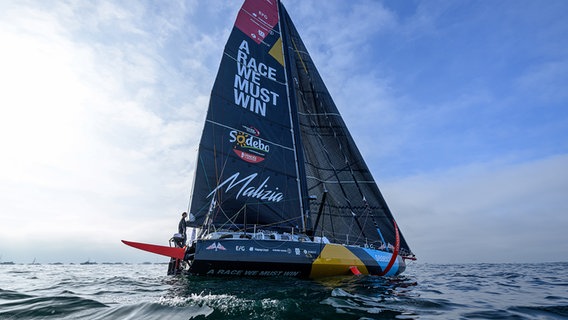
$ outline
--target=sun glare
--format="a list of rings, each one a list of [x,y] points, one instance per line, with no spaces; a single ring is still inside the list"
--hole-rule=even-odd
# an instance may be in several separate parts
[[[4,33],[0,33],[0,38],[4,44],[0,54],[0,87],[2,91],[0,98],[0,139],[4,155],[0,160],[2,170],[13,172],[15,167],[40,164],[55,165],[61,161],[63,157],[67,157],[80,142],[81,136],[81,124],[83,120],[83,104],[87,96],[87,90],[82,86],[78,71],[79,66],[74,55],[72,43],[56,37],[47,39],[40,36]]]

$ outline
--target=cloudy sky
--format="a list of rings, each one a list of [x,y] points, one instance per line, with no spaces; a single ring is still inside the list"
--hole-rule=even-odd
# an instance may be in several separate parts
[[[288,0],[284,2],[414,252],[423,263],[568,261],[568,104],[568,1],[545,1],[320,1]],[[79,262],[87,260],[136,262],[168,260],[121,245],[121,238],[165,245],[175,230],[181,212],[187,210],[197,146],[214,77],[241,1],[9,1],[0,3],[0,261]]]

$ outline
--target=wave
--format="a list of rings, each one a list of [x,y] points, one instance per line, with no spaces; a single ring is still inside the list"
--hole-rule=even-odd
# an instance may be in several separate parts
[[[568,263],[554,264],[517,264],[443,265],[413,264],[404,276],[386,278],[367,276],[336,277],[314,281],[285,278],[260,279],[184,276],[166,277],[163,265],[109,266],[2,266],[6,272],[0,273],[0,312],[0,319],[226,319],[327,319],[331,318],[352,319],[457,319],[472,318],[495,319],[563,319],[568,317],[568,297],[566,293],[568,274]]]
[[[35,296],[16,292],[8,290],[0,290],[0,319],[35,319],[49,317],[63,317],[83,311],[90,311],[94,309],[108,307],[108,306],[95,300],[87,299],[76,296]]]

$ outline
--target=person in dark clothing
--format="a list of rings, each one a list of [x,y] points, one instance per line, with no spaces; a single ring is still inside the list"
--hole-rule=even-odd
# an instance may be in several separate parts
[[[178,225],[178,233],[182,235],[183,237],[183,245],[185,245],[187,238],[186,229],[188,226],[188,221],[186,220],[187,214],[188,213],[184,212],[182,213],[182,217]]]

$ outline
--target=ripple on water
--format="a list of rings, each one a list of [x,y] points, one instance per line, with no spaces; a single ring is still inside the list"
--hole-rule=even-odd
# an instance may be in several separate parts
[[[314,281],[284,278],[264,279],[216,278],[187,276],[165,277],[165,265],[98,266],[2,266],[0,280],[0,319],[240,319],[422,319],[563,319],[568,317],[568,297],[567,293],[568,263],[528,265],[523,264],[511,265],[486,264],[480,265],[444,265],[412,264],[404,276],[389,278],[361,276],[336,277]]]

